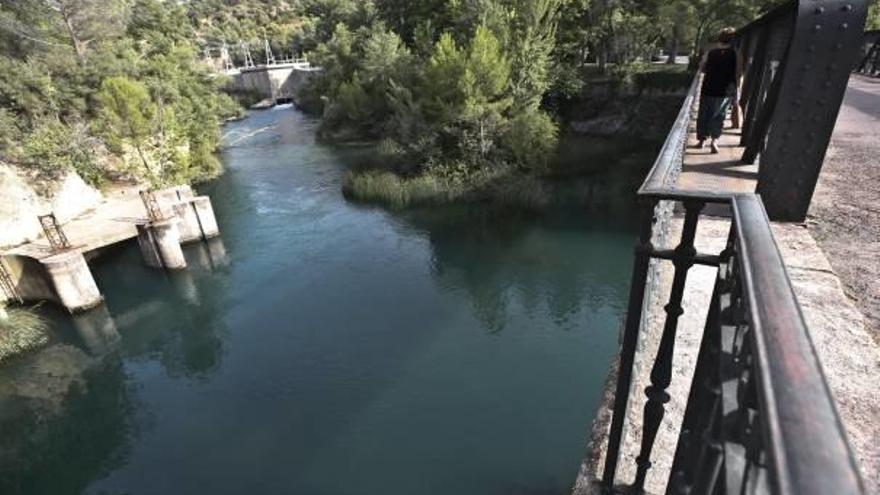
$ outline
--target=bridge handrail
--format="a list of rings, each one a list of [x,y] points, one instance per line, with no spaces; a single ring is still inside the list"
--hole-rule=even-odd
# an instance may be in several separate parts
[[[845,430],[839,418],[833,398],[771,229],[769,220],[759,197],[753,194],[733,195],[732,204],[736,236],[734,248],[739,265],[742,303],[745,310],[743,322],[748,326],[758,399],[773,485],[778,493],[803,494],[817,493],[856,494],[864,492],[855,458],[849,447]]]
[[[705,493],[864,494],[860,475],[775,240],[761,196],[720,191],[681,190],[674,184],[681,169],[698,86],[696,76],[667,139],[638,193],[642,213],[619,359],[617,385],[602,482],[605,493],[616,493],[615,480],[639,334],[645,330],[645,308],[655,296],[648,284],[660,260],[673,261],[674,272],[660,345],[652,365],[650,386],[644,391],[647,396],[635,480],[629,489],[638,494],[645,486],[654,441],[663,419],[671,380],[676,334],[688,270],[695,264],[718,267],[718,274],[667,489],[667,494]],[[704,206],[719,203],[731,208],[733,218],[727,247],[721,253],[699,253],[693,243]],[[789,2],[748,26],[746,33],[768,36],[767,29],[778,29],[788,13],[800,17],[805,13],[800,2]],[[673,250],[660,248],[672,214],[672,205],[682,206],[685,213],[680,242]],[[836,1],[811,1],[816,8]],[[786,58],[794,43],[785,46]],[[848,72],[846,66],[834,68]]]

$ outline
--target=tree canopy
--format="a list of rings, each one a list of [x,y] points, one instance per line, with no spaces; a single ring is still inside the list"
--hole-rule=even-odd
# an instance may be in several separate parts
[[[768,6],[764,0],[169,0],[0,0],[0,158],[47,177],[72,168],[96,183],[107,174],[107,162],[152,183],[201,180],[216,175],[220,169],[215,156],[221,120],[238,112],[235,103],[221,91],[224,83],[205,62],[206,52],[216,57],[219,45],[268,41],[277,54],[307,56],[325,70],[304,90],[303,99],[322,109],[324,137],[382,140],[388,159],[404,175],[429,170],[469,170],[497,166],[542,168],[555,145],[557,130],[551,103],[579,94],[587,62],[620,71],[665,49],[673,53],[697,52],[711,32],[724,25],[742,25]]]

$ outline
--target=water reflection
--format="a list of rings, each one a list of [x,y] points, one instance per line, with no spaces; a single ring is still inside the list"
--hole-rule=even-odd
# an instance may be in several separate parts
[[[171,273],[158,273],[134,265],[134,269],[143,271],[139,284],[148,287],[140,287],[137,295],[122,291],[107,294],[108,305],[112,307],[121,328],[128,329],[121,350],[126,358],[155,360],[160,362],[169,375],[205,380],[220,367],[224,353],[223,336],[228,329],[222,319],[226,293],[221,285],[214,283],[215,271],[225,267],[229,263],[221,239],[215,239],[210,243],[196,243],[186,246],[184,252],[189,265],[187,269]],[[122,270],[132,270],[135,259],[105,260],[96,269],[96,278],[118,280]],[[143,294],[150,294],[145,300]]]
[[[430,242],[432,257],[432,271],[440,284],[448,289],[465,289],[475,315],[491,334],[502,331],[510,319],[510,305],[526,308],[531,315],[545,310],[559,327],[566,329],[585,323],[575,318],[579,315],[586,317],[620,301],[626,288],[621,284],[619,272],[626,267],[626,259],[614,248],[622,239],[630,239],[626,217],[617,221],[621,233],[615,234],[614,229],[586,217],[556,212],[501,212],[485,205],[457,206],[443,211],[421,211],[407,215],[407,221],[416,228],[425,232]],[[583,269],[583,258],[599,260],[599,267],[588,271]],[[617,242],[605,242],[606,238]]]
[[[57,343],[40,353],[29,356],[14,364],[0,387],[0,437],[4,441],[0,453],[0,493],[6,495],[29,494],[80,494],[95,480],[101,478],[124,464],[137,431],[133,419],[135,409],[132,390],[126,378],[122,361],[115,355],[99,358],[91,357],[73,346]]]
[[[187,262],[190,267],[194,266],[204,271],[212,271],[228,267],[230,263],[225,245],[222,238],[217,237],[200,242],[188,245],[185,254]]]
[[[79,342],[91,356],[102,356],[117,348],[121,338],[114,320],[105,303],[85,313],[72,316],[71,319]]]

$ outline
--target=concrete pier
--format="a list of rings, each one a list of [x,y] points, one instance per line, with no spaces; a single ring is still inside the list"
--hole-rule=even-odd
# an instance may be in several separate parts
[[[51,281],[59,303],[73,313],[81,312],[95,307],[102,303],[103,298],[82,253],[75,251],[67,251],[40,260],[46,270],[47,276]]]
[[[177,221],[180,235],[180,242],[186,243],[213,238],[219,235],[219,228],[213,210],[210,199],[205,196],[184,198],[171,204],[171,209]]]
[[[176,218],[146,223],[137,225],[138,237],[138,243],[145,261],[148,266],[173,270],[186,268],[186,263],[181,246],[181,240],[178,228],[178,222]]]
[[[79,312],[96,307],[103,300],[87,264],[89,257],[109,246],[136,238],[147,266],[175,270],[187,267],[181,244],[196,241],[205,241],[210,265],[226,264],[226,255],[222,243],[215,242],[220,233],[210,200],[207,196],[196,196],[190,186],[177,186],[154,192],[156,212],[161,221],[150,221],[143,200],[135,190],[117,191],[95,210],[67,222],[61,226],[72,247],[61,252],[44,238],[0,252],[0,259],[2,263],[0,300],[30,302],[49,301],[56,302],[72,312]]]

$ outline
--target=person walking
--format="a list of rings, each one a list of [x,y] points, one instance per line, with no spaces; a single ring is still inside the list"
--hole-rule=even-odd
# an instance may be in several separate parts
[[[732,45],[736,31],[732,28],[723,28],[717,36],[717,44],[706,53],[700,65],[701,70],[704,74],[701,89],[699,109],[697,121],[697,141],[696,148],[702,148],[706,139],[710,139],[710,148],[712,153],[719,153],[717,141],[721,136],[725,118],[737,92],[742,71],[742,60]]]

